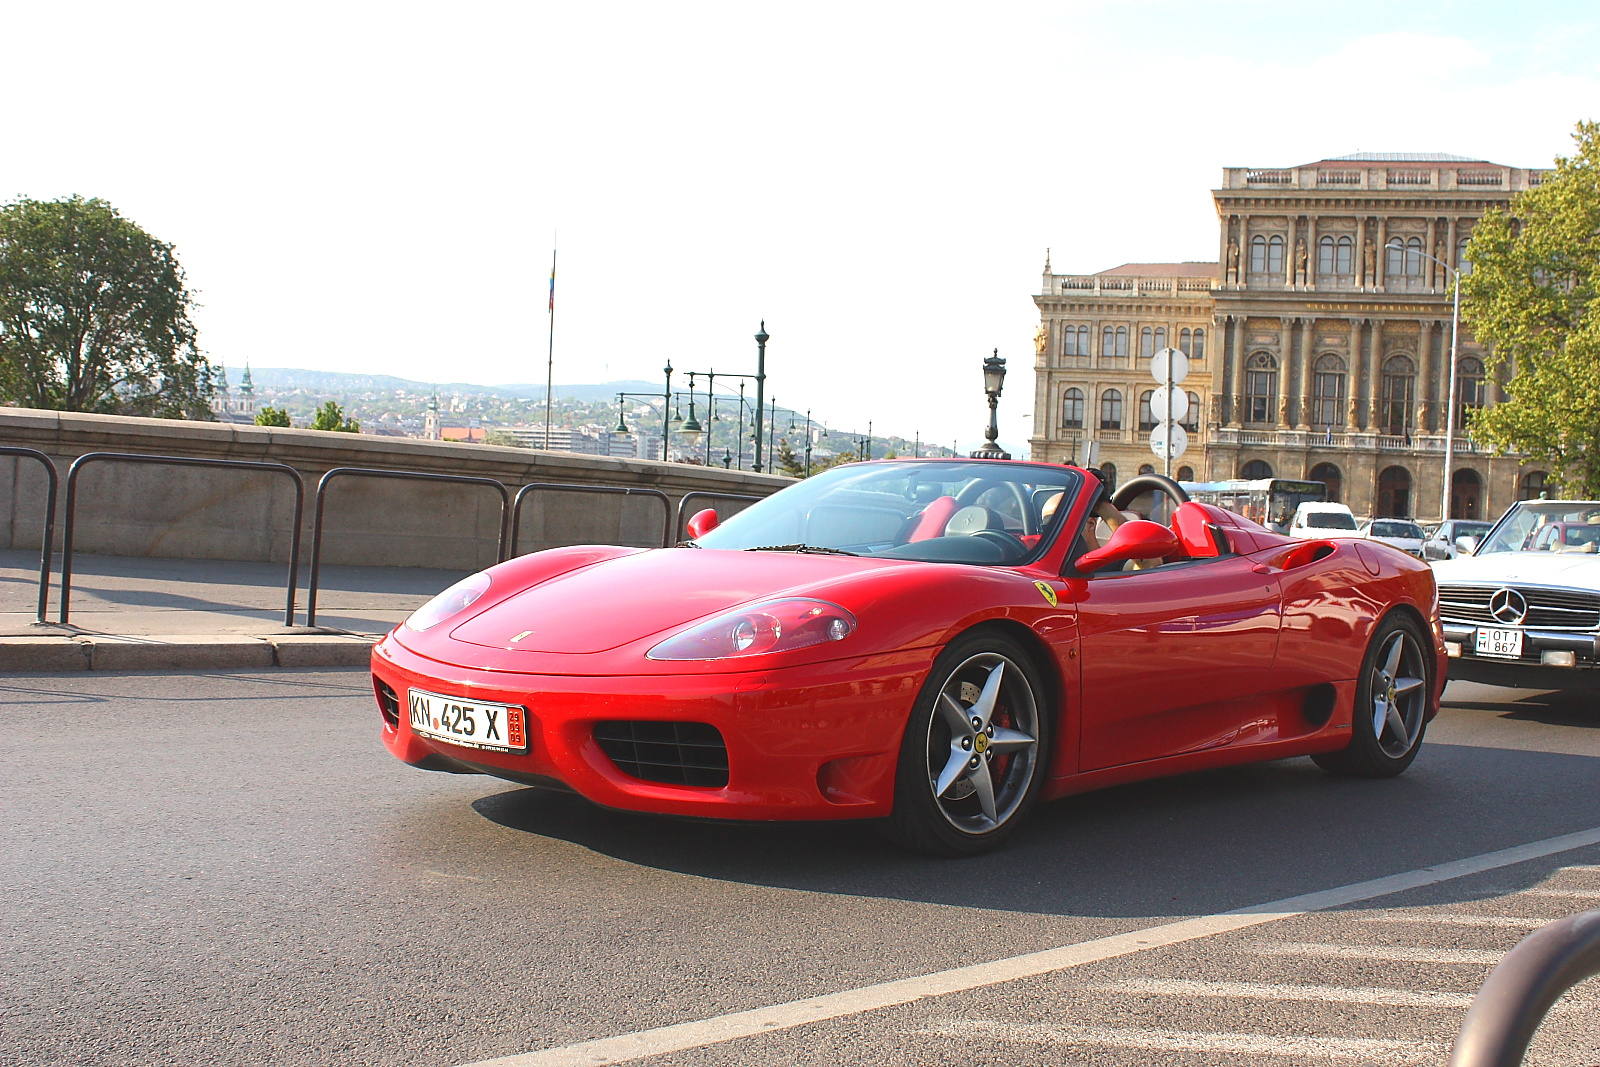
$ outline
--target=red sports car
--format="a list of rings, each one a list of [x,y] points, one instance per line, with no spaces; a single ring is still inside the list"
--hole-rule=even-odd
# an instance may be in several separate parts
[[[1443,687],[1445,658],[1434,582],[1428,566],[1377,541],[1288,539],[1220,508],[1187,501],[1176,483],[1145,475],[1109,494],[1097,472],[1066,466],[995,460],[899,460],[846,465],[791,486],[721,523],[707,510],[690,521],[691,540],[669,549],[575,546],[524,555],[467,578],[434,598],[376,645],[371,662],[385,745],[403,762],[430,770],[485,773],[520,783],[575,791],[601,805],[647,812],[755,820],[873,818],[910,848],[946,855],[978,854],[1007,837],[1037,801],[1141,778],[1307,754],[1332,772],[1373,777],[1399,774],[1414,759]],[[1153,502],[1167,523],[1129,517],[1138,501]]]

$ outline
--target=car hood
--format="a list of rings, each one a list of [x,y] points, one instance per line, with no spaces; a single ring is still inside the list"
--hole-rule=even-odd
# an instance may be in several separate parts
[[[451,640],[501,650],[537,653],[588,654],[604,652],[737,606],[780,595],[805,595],[816,587],[832,588],[840,580],[893,567],[928,566],[910,562],[824,555],[716,550],[661,549],[618,557],[557,575],[510,596],[455,627],[450,633]]]
[[[1580,553],[1502,552],[1435,562],[1432,566],[1439,584],[1514,583],[1600,589],[1600,555]]]

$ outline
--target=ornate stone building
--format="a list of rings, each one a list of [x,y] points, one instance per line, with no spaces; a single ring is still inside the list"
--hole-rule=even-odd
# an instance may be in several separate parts
[[[1087,440],[1099,440],[1100,458],[1124,478],[1155,459],[1148,451],[1148,421],[1130,406],[1119,421],[1107,396],[1135,397],[1150,387],[1143,337],[1162,324],[1174,348],[1206,331],[1187,386],[1203,404],[1202,423],[1191,417],[1191,450],[1179,463],[1210,479],[1270,476],[1321,480],[1357,513],[1438,517],[1444,489],[1443,459],[1451,341],[1450,267],[1471,271],[1461,253],[1479,215],[1542,179],[1543,172],[1441,154],[1365,153],[1284,169],[1227,168],[1213,196],[1220,223],[1218,264],[1133,265],[1086,277],[1046,273],[1037,300],[1043,323],[1038,363],[1033,456],[1082,461]],[[1520,496],[1536,495],[1546,475],[1510,457],[1490,456],[1460,432],[1470,409],[1502,399],[1501,382],[1485,378],[1485,354],[1463,328],[1457,367],[1457,424],[1450,510],[1457,517],[1493,517]],[[1083,396],[1085,417],[1076,417],[1075,395]]]

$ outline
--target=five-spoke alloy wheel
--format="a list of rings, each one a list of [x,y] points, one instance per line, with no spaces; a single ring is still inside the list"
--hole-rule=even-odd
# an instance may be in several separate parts
[[[1374,632],[1361,668],[1356,698],[1351,744],[1344,750],[1312,757],[1326,770],[1363,777],[1388,777],[1402,773],[1415,757],[1421,745],[1432,682],[1433,657],[1418,625],[1408,616],[1396,613],[1385,619]]]
[[[903,742],[897,777],[895,808],[887,825],[893,837],[912,849],[943,855],[975,855],[990,849],[1008,834],[1037,795],[1048,756],[1049,717],[1043,709],[1044,691],[1036,670],[1026,652],[1002,633],[981,631],[954,641],[936,662],[914,708]]]

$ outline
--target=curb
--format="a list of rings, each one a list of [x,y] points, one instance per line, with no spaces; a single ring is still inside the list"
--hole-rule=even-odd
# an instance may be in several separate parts
[[[256,668],[356,667],[368,665],[376,636],[334,634],[298,635],[216,635],[128,636],[98,635],[0,637],[0,672],[56,672],[67,671],[198,670]]]

